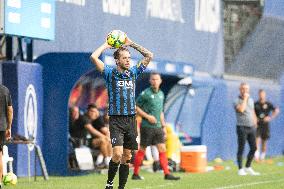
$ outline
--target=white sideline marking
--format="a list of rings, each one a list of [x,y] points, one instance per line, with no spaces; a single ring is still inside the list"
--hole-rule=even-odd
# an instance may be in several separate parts
[[[224,189],[237,188],[245,186],[249,186],[263,184],[269,183],[278,182],[284,181],[284,179],[280,179],[276,180],[271,180],[256,182],[249,183],[236,185],[231,185],[222,187],[212,188],[213,189]]]
[[[173,183],[166,183],[168,184],[159,185],[151,187],[153,186],[146,186],[146,188],[145,189],[159,188],[163,188],[164,187],[173,185]],[[132,188],[135,189],[144,189],[142,188]]]

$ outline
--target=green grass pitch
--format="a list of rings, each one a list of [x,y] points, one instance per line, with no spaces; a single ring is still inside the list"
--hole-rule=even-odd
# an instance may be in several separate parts
[[[284,188],[284,156],[275,158],[265,163],[253,163],[253,168],[257,171],[261,172],[261,176],[237,176],[237,168],[232,161],[224,162],[220,164],[225,169],[217,171],[212,171],[205,173],[173,173],[181,177],[181,181],[165,181],[163,178],[163,173],[151,173],[147,171],[141,171],[141,175],[145,176],[145,180],[139,181],[135,181],[131,180],[132,170],[130,173],[127,185],[127,189],[181,189],[230,189],[230,188],[245,189],[278,189]],[[49,181],[44,181],[42,177],[37,177],[37,181],[34,181],[34,178],[18,178],[18,184],[15,186],[7,186],[4,188],[23,189],[103,189],[104,187],[107,175],[103,174],[92,173],[84,176],[62,177],[50,177]],[[114,188],[117,188],[118,179],[116,176]],[[210,161],[209,165],[218,165],[215,163]]]

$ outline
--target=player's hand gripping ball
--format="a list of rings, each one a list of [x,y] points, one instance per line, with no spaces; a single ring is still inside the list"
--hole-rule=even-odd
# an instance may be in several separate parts
[[[10,172],[6,174],[3,178],[3,184],[6,185],[16,185],[17,183],[17,177],[14,173]]]
[[[125,44],[127,35],[123,32],[119,30],[114,30],[110,32],[107,37],[107,43],[114,48],[118,48]]]

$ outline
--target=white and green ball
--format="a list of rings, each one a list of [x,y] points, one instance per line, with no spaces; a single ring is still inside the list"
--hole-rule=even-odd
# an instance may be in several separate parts
[[[3,184],[6,185],[16,185],[17,183],[17,177],[14,173],[10,172],[6,174],[3,178]]]

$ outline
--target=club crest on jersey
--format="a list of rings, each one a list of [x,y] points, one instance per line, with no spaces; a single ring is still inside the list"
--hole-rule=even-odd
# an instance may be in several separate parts
[[[130,77],[130,72],[126,70],[124,73],[126,76]]]
[[[120,87],[131,88],[132,90],[133,86],[133,81],[132,80],[126,81],[128,80],[121,80],[117,82],[117,85]]]

